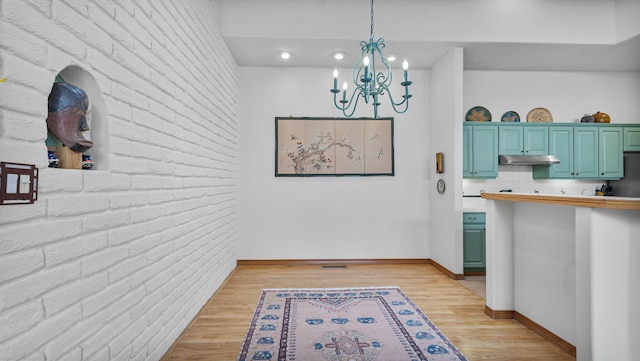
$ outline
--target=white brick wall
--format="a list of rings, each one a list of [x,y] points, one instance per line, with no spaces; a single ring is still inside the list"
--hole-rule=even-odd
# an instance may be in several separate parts
[[[237,202],[238,126],[237,67],[220,35],[220,2],[208,0],[92,0],[80,1],[1,0],[0,5],[0,76],[8,79],[0,87],[0,160],[36,164],[40,169],[39,200],[33,205],[0,206],[0,361],[27,360],[158,360],[235,266]],[[108,167],[85,171],[46,168],[46,125],[47,97],[56,74],[72,64],[92,74],[103,96],[106,126],[95,127],[108,133]]]

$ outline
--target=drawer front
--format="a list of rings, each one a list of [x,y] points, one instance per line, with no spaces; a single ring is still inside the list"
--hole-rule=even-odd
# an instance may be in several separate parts
[[[466,212],[464,213],[463,214],[463,223],[480,224],[484,224],[486,219],[485,217],[485,213],[483,212]]]

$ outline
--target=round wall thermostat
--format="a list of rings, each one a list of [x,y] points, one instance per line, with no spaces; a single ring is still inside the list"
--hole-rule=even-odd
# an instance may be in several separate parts
[[[445,181],[443,179],[439,179],[437,182],[437,190],[440,194],[444,193],[445,189]]]

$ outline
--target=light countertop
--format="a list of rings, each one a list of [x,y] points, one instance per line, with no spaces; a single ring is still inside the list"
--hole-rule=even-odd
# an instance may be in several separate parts
[[[488,193],[486,192],[482,194],[482,199],[489,199],[505,201],[541,203],[592,208],[602,208],[628,210],[640,210],[640,198],[605,196],[587,196],[565,195],[538,194],[534,193]]]

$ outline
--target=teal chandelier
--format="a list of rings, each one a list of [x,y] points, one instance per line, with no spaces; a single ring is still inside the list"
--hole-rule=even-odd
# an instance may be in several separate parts
[[[360,42],[362,52],[359,60],[354,66],[352,72],[352,78],[355,88],[349,97],[347,96],[348,84],[345,80],[342,89],[342,99],[339,100],[338,77],[337,66],[333,72],[334,82],[331,91],[334,96],[334,105],[347,117],[353,116],[360,98],[364,99],[365,103],[374,105],[374,118],[378,118],[378,108],[381,96],[387,95],[394,111],[398,113],[407,112],[410,95],[408,87],[413,83],[408,78],[408,63],[404,59],[403,66],[403,81],[399,84],[405,88],[402,101],[396,102],[391,93],[389,87],[392,82],[392,75],[390,63],[384,55],[382,50],[385,46],[383,37],[374,41],[374,15],[373,0],[371,0],[371,10],[370,14],[371,20],[370,37],[368,42],[364,41]]]

